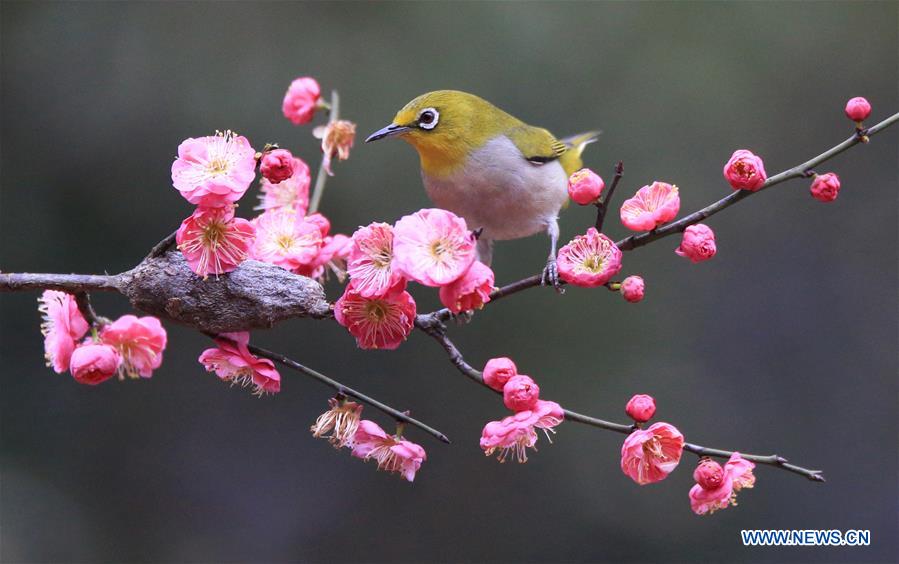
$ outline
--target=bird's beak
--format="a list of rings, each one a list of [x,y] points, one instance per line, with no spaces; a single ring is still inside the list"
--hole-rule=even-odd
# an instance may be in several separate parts
[[[365,143],[401,134],[412,129],[412,128],[395,124],[393,123],[375,132],[365,139]]]

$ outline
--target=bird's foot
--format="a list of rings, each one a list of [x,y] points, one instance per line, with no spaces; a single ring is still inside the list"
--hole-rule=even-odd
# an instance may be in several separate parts
[[[458,325],[463,325],[468,323],[472,320],[474,315],[474,311],[470,310],[462,311],[457,314],[450,314],[450,319]]]
[[[552,285],[558,294],[564,293],[559,277],[556,259],[555,257],[550,257],[547,262],[541,277],[541,286]]]

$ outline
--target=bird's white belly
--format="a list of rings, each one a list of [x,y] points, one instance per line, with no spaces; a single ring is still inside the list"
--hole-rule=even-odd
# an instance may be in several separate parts
[[[567,176],[558,160],[539,165],[528,162],[514,144],[503,135],[488,142],[469,156],[469,160],[462,169],[444,178],[433,177],[422,173],[428,195],[437,206],[450,211],[464,218],[471,229],[484,228],[483,237],[500,240],[522,238],[544,230],[556,220],[560,209],[567,198]]]

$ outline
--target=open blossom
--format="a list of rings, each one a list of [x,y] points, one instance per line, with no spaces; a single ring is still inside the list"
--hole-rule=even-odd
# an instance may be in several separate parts
[[[314,78],[308,77],[301,77],[292,81],[283,99],[282,106],[282,114],[297,126],[311,121],[316,110],[319,106],[320,96],[320,86]]]
[[[119,371],[120,378],[127,376],[131,378],[143,377],[148,378],[152,376],[152,371],[161,365],[163,358],[163,351],[167,342],[167,334],[157,317],[147,316],[139,318],[133,315],[124,315],[111,324],[106,325],[100,333],[101,341],[116,348],[122,358]]]
[[[810,194],[817,200],[825,203],[834,201],[837,197],[841,186],[839,178],[835,173],[827,173],[819,175],[815,175],[810,187]]]
[[[736,500],[737,492],[744,488],[752,488],[755,480],[752,470],[755,464],[744,459],[737,452],[733,454],[723,468],[716,462],[708,458],[702,459],[694,473],[694,479],[697,483],[690,489],[689,496],[692,510],[699,515],[710,514],[717,510],[726,508],[730,505],[737,505]]]
[[[325,126],[316,127],[313,132],[315,137],[322,139],[323,160],[322,165],[329,175],[334,176],[331,167],[331,161],[335,156],[340,160],[345,160],[349,158],[350,150],[354,144],[356,123],[344,120],[338,120],[329,123]]]
[[[296,212],[286,208],[280,208],[266,211],[255,219],[256,235],[255,243],[251,252],[254,259],[274,264],[290,271],[312,264],[324,243],[319,225],[304,218],[298,218]]]
[[[352,455],[363,460],[376,460],[379,470],[400,474],[407,481],[412,482],[421,465],[427,458],[425,450],[418,444],[405,440],[395,435],[389,435],[377,424],[368,420],[361,420],[352,442],[353,446]]]
[[[767,177],[762,159],[748,150],[736,150],[729,160],[724,166],[723,171],[724,176],[734,190],[744,189],[752,191],[756,191],[762,187],[767,179]]]
[[[183,221],[176,234],[176,242],[192,271],[206,279],[210,273],[216,275],[234,271],[248,256],[254,240],[256,229],[248,220],[234,217],[234,205],[213,208],[197,207],[193,214]]]
[[[265,179],[272,183],[279,183],[289,178],[293,175],[293,164],[295,159],[290,151],[285,149],[274,149],[263,154],[260,161],[260,172]]]
[[[327,274],[326,268],[335,274],[340,282],[343,282],[346,276],[346,262],[352,249],[352,239],[344,234],[336,234],[324,237],[322,247],[312,262],[295,270],[296,273],[315,279],[323,279]]]
[[[856,122],[861,122],[869,117],[872,107],[865,97],[854,97],[848,101],[845,107],[845,113],[848,118]]]
[[[115,375],[119,367],[121,358],[117,350],[110,345],[89,343],[79,346],[71,355],[70,370],[75,380],[81,384],[92,385],[100,384]]]
[[[75,348],[76,342],[82,338],[88,331],[89,325],[79,310],[74,296],[63,292],[52,290],[44,290],[39,301],[39,310],[43,316],[41,331],[44,336],[44,348],[47,365],[53,368],[55,372],[62,373],[68,370],[71,356]]]
[[[350,277],[350,282],[355,290],[363,297],[376,297],[382,295],[395,285],[402,280],[402,274],[394,266],[394,253],[393,249],[394,235],[392,226],[385,223],[373,223],[367,226],[359,228],[352,236],[352,246],[347,263],[347,272]]]
[[[527,448],[535,448],[538,437],[535,429],[543,429],[547,439],[551,441],[549,433],[564,420],[564,412],[560,405],[550,401],[538,400],[534,409],[520,411],[500,421],[489,422],[483,429],[480,444],[486,456],[491,456],[494,452],[499,451],[497,458],[502,464],[512,452],[519,463],[527,462]]]
[[[228,131],[211,136],[187,139],[180,144],[177,158],[173,163],[171,171],[174,186],[190,204],[208,207],[220,207],[236,201],[242,197],[255,177],[255,152],[246,138]]]
[[[663,182],[655,181],[650,185],[641,187],[632,198],[625,200],[620,209],[620,219],[625,226],[634,231],[649,231],[675,218],[680,208],[679,190],[677,186]]]
[[[484,383],[493,389],[502,392],[509,379],[518,374],[516,365],[512,360],[506,357],[499,357],[488,360],[483,370],[483,377]]]
[[[356,402],[333,398],[328,401],[330,409],[319,416],[310,430],[315,438],[327,438],[332,445],[337,448],[351,445],[360,423],[361,413],[364,407]]]
[[[650,396],[645,394],[637,394],[630,399],[626,405],[625,411],[629,417],[639,423],[643,423],[651,419],[655,413],[656,407],[654,399]]]
[[[584,168],[570,175],[568,183],[568,191],[570,198],[580,205],[587,205],[596,202],[600,196],[605,186],[604,182],[600,176],[588,168]]]
[[[652,425],[646,429],[633,431],[624,441],[621,452],[621,468],[623,472],[638,484],[643,485],[663,480],[679,464],[684,444],[684,437],[675,427],[667,423],[660,422]]]
[[[559,250],[557,260],[559,275],[565,281],[576,286],[589,287],[601,286],[605,284],[621,270],[621,264],[622,252],[610,238],[591,227],[585,235],[580,235]]]
[[[365,298],[351,286],[347,286],[343,294],[334,305],[335,319],[355,337],[358,346],[363,349],[395,349],[406,339],[413,329],[417,305],[411,295],[405,291],[405,282],[401,282],[379,297],[373,298]]]
[[[255,395],[261,396],[267,393],[276,393],[280,391],[280,385],[281,377],[271,360],[257,357],[248,350],[249,332],[221,334],[223,338],[215,339],[218,348],[205,349],[198,359],[209,372],[214,372],[221,380],[244,387],[251,386]]]
[[[465,220],[448,211],[440,209],[423,209],[413,214],[405,216],[396,223],[394,230],[394,248],[395,266],[409,278],[426,286],[437,287],[451,283],[463,275],[475,260],[476,252],[475,239],[468,229]]]
[[[442,304],[455,314],[462,312],[481,308],[486,303],[490,301],[490,295],[494,288],[495,277],[492,269],[476,259],[464,274],[453,282],[440,288],[439,295]]]
[[[638,303],[644,298],[645,284],[643,278],[639,276],[628,276],[621,284],[620,291],[625,300],[631,303]]]
[[[267,210],[278,208],[289,208],[304,216],[309,204],[309,191],[311,180],[310,170],[307,164],[299,158],[294,157],[292,165],[292,175],[286,179],[276,183],[270,181],[264,177],[260,184],[260,203],[255,209]]]
[[[535,409],[539,399],[540,389],[536,383],[531,377],[524,375],[517,375],[510,378],[503,387],[503,397],[505,406],[509,409],[516,412]]]
[[[696,224],[687,227],[684,232],[681,244],[674,252],[680,256],[688,258],[694,263],[708,260],[715,256],[717,251],[714,233],[712,229],[703,224]]]

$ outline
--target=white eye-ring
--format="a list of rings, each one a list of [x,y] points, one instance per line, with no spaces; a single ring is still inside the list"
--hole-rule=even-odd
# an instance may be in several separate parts
[[[418,124],[421,129],[431,130],[438,124],[439,118],[439,112],[434,108],[425,108],[418,114]]]

